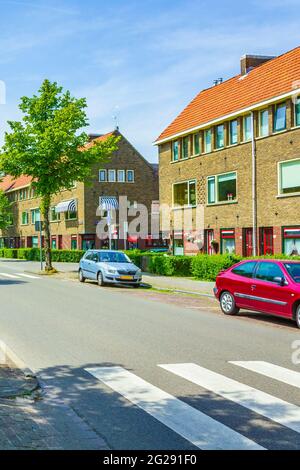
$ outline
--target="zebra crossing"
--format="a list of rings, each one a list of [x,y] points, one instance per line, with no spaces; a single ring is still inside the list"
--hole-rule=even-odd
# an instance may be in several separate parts
[[[16,273],[12,274],[8,273],[0,272],[0,280],[1,282],[1,278],[8,279],[16,280],[25,278],[26,279],[40,279],[40,277],[23,273]]]
[[[94,367],[85,369],[89,374],[139,408],[200,449],[205,450],[266,450],[257,438],[253,440],[241,433],[222,423],[172,395],[123,368],[118,366],[108,367]],[[265,392],[249,386],[208,369],[194,363],[179,363],[177,364],[157,364],[160,369],[181,379],[189,382],[215,395],[240,406],[286,429],[298,433],[300,438],[300,407]],[[229,361],[228,363],[281,382],[294,387],[298,390],[300,373],[280,366],[263,361]]]

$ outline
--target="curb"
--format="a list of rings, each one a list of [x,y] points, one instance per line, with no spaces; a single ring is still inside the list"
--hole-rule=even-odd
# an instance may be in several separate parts
[[[12,349],[10,349],[4,341],[0,340],[0,364],[4,364],[14,366],[20,370],[21,370],[25,377],[32,378],[36,379],[38,383],[38,380],[36,376],[32,370],[16,355]]]
[[[207,297],[213,299],[215,298],[214,295],[206,293],[202,293],[193,291],[189,291],[178,289],[169,288],[165,287],[158,287],[154,285],[152,285],[152,288],[159,291],[167,291],[176,293],[180,293],[193,295]]]

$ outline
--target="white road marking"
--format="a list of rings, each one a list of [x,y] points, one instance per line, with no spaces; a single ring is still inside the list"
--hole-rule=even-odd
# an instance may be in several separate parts
[[[22,273],[14,273],[18,276],[19,276],[31,279],[40,279],[39,277],[35,276]]]
[[[130,372],[121,367],[117,367],[90,368],[84,369],[89,373],[134,404],[183,437],[199,448],[205,450],[222,449],[258,450],[265,449],[253,441],[197,410],[180,400],[147,382]]]
[[[19,278],[18,276],[6,273],[0,273],[0,276],[9,278],[14,279],[19,279]]]
[[[295,387],[300,388],[300,373],[274,364],[263,361],[230,361],[230,363],[235,365],[257,373]]]
[[[214,372],[195,364],[169,364],[167,365],[159,365],[164,369],[173,373],[212,392],[236,403],[269,419],[300,433],[300,408],[294,405],[266,393]]]

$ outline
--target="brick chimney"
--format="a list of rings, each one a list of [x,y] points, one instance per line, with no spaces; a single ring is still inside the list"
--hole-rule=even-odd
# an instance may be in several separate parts
[[[262,64],[263,63],[268,61],[276,57],[277,56],[266,56],[254,55],[246,54],[241,57],[240,61],[241,67],[241,76],[245,75],[249,72],[254,68]]]

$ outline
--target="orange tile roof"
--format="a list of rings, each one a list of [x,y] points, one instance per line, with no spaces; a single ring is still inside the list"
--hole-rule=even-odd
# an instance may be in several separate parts
[[[22,187],[31,185],[32,179],[32,178],[28,176],[23,176],[23,175],[20,177],[15,179],[9,175],[7,175],[2,178],[0,178],[0,190],[7,191],[15,190]],[[86,148],[90,148],[93,144],[93,142],[98,141],[98,142],[103,141],[104,141],[109,137],[113,135],[114,135],[114,131],[109,133],[105,134],[95,138],[84,147]]]
[[[28,176],[22,176],[18,178],[15,179],[9,175],[7,175],[0,179],[0,190],[5,191],[9,191],[26,186],[30,185],[32,181],[32,178]]]
[[[286,53],[256,67],[245,76],[238,75],[227,80],[220,84],[201,91],[160,135],[156,141],[166,140],[175,135],[205,124],[236,112],[246,108],[292,91],[295,87],[296,81],[296,88],[300,88],[300,45],[298,47]]]

